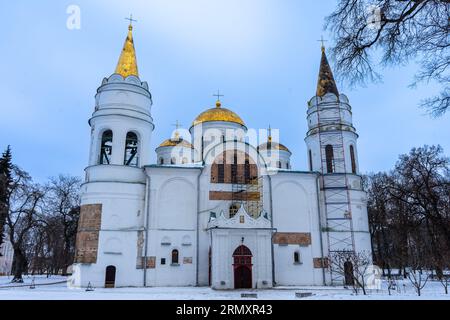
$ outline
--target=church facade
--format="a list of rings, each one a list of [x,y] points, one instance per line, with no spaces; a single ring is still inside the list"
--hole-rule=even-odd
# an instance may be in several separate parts
[[[151,113],[152,97],[148,84],[139,78],[131,25],[115,73],[104,80],[97,91],[94,112],[89,122],[91,129],[90,157],[82,190],[82,203],[72,280],[74,286],[116,287],[175,286],[210,286],[215,289],[270,288],[275,286],[324,285],[339,283],[339,279],[330,266],[329,259],[330,253],[342,251],[371,251],[366,202],[359,172],[357,141],[358,136],[352,122],[351,106],[346,96],[339,93],[323,47],[317,92],[307,105],[308,130],[306,138],[308,170],[294,170],[290,164],[291,151],[269,132],[262,143],[254,143],[245,122],[234,112],[222,106],[221,101],[195,118],[189,130],[189,139],[178,130],[156,149],[156,164],[150,164],[150,146],[154,124]]]

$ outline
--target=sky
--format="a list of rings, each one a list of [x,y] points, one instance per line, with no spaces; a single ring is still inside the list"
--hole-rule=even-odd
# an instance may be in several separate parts
[[[94,96],[104,77],[108,77],[114,72],[127,32],[128,22],[124,19],[132,13],[135,19],[134,37],[141,80],[149,82],[154,104],[152,111],[155,127],[152,137],[152,158],[155,162],[154,149],[164,140],[170,137],[177,119],[186,129],[202,111],[215,106],[214,92],[220,89],[224,106],[236,112],[250,128],[261,129],[271,126],[280,130],[280,141],[292,151],[293,169],[303,170],[307,168],[305,139],[307,102],[315,95],[320,58],[320,44],[317,40],[323,35],[331,46],[333,36],[324,31],[324,19],[335,7],[337,0],[130,0],[126,1],[112,0],[33,1],[17,0],[0,3],[1,67],[3,75],[0,79],[0,150],[11,144],[14,162],[30,173],[37,182],[59,174],[82,176],[87,165],[90,140],[89,118],[94,110]],[[359,135],[358,147],[360,168],[363,173],[391,170],[400,155],[425,144],[440,144],[450,155],[450,113],[434,120],[418,107],[420,100],[435,94],[440,87],[435,84],[423,84],[415,89],[409,88],[418,66],[411,64],[381,70],[384,82],[351,89],[338,81],[338,89],[349,97],[353,110],[353,121]],[[80,29],[67,28],[68,8],[74,5],[80,9]]]

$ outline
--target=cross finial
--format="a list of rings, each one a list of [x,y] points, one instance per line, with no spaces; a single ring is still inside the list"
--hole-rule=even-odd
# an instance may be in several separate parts
[[[225,96],[220,94],[220,90],[219,90],[218,89],[217,93],[218,94],[212,95],[217,97],[216,106],[218,108],[222,107],[221,106],[220,96],[221,97]]]
[[[322,43],[320,44],[322,45],[321,47],[322,51],[325,51],[325,42],[329,41],[328,40],[324,40],[323,36],[322,35],[320,40],[316,40]]]
[[[178,131],[178,130],[181,126],[181,125],[177,119],[175,124],[172,125],[175,126],[176,130]]]
[[[130,25],[128,26],[132,27],[133,22],[137,22],[137,20],[133,19],[133,15],[131,13],[129,18],[125,18],[126,21],[127,19],[130,23]]]
[[[175,124],[172,125],[175,126],[176,129],[175,134],[175,140],[179,140],[180,138],[180,134],[178,130],[180,129],[181,125],[177,119]]]
[[[216,95],[215,93],[213,96],[217,97],[217,101],[220,101],[220,97],[221,97],[225,96],[220,94],[220,90],[218,90]]]

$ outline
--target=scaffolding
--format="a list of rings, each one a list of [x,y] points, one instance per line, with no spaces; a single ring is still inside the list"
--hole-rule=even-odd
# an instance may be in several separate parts
[[[318,129],[321,157],[321,189],[324,200],[326,223],[326,230],[330,255],[339,252],[355,252],[355,247],[351,206],[350,188],[345,160],[345,148],[343,138],[343,126],[341,112],[341,106],[334,103],[317,103]],[[342,283],[343,277],[330,265],[331,279],[333,284]]]
[[[232,184],[232,200],[233,204],[238,204],[239,206],[243,206],[248,214],[255,219],[259,217],[263,209],[263,197],[262,193],[263,189],[263,182],[262,177],[250,177],[250,179],[244,183],[234,182]]]

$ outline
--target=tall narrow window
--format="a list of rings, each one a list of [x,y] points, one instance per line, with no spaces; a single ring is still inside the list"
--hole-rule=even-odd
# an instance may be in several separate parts
[[[177,158],[173,157],[171,159],[171,164],[174,165],[176,164],[176,159]]]
[[[225,165],[223,163],[219,163],[221,164],[218,164],[218,183],[224,183],[225,169]]]
[[[179,263],[179,251],[175,249],[175,250],[172,251],[172,259],[171,263],[174,265],[180,264]]]
[[[310,149],[308,153],[309,159],[309,167],[310,171],[313,171],[313,163],[312,156],[312,152]]]
[[[202,135],[201,142],[201,159],[203,162],[204,158],[204,148],[205,144],[204,142],[204,138]]]
[[[251,179],[250,174],[250,163],[249,159],[246,159],[245,161],[245,165],[244,169],[245,173],[244,172],[245,178],[245,183],[248,184],[249,184]]]
[[[327,173],[333,173],[334,169],[333,171],[334,154],[332,145],[328,145],[325,147],[326,161],[327,169]]]
[[[159,163],[161,165],[165,164],[164,163],[164,159],[162,158],[160,158]]]
[[[226,157],[225,152],[222,155],[222,160],[219,164],[218,162],[218,183],[224,183],[225,177],[225,161]]]
[[[352,173],[355,174],[356,174],[356,165],[354,149],[353,145],[350,145],[350,149],[351,163]]]
[[[300,253],[299,251],[295,251],[294,254],[294,264],[299,264],[301,263],[300,258]]]
[[[112,148],[113,134],[111,130],[108,130],[103,133],[102,138],[100,155],[100,159],[99,163],[102,164],[110,164],[112,152]]]
[[[237,183],[237,152],[235,151],[233,155],[233,162],[231,166],[231,177],[232,183]]]
[[[137,167],[138,165],[138,138],[136,134],[132,132],[129,132],[126,137],[125,151],[124,158],[124,165]]]
[[[282,164],[281,161],[277,161],[277,167],[281,169],[282,168]]]

